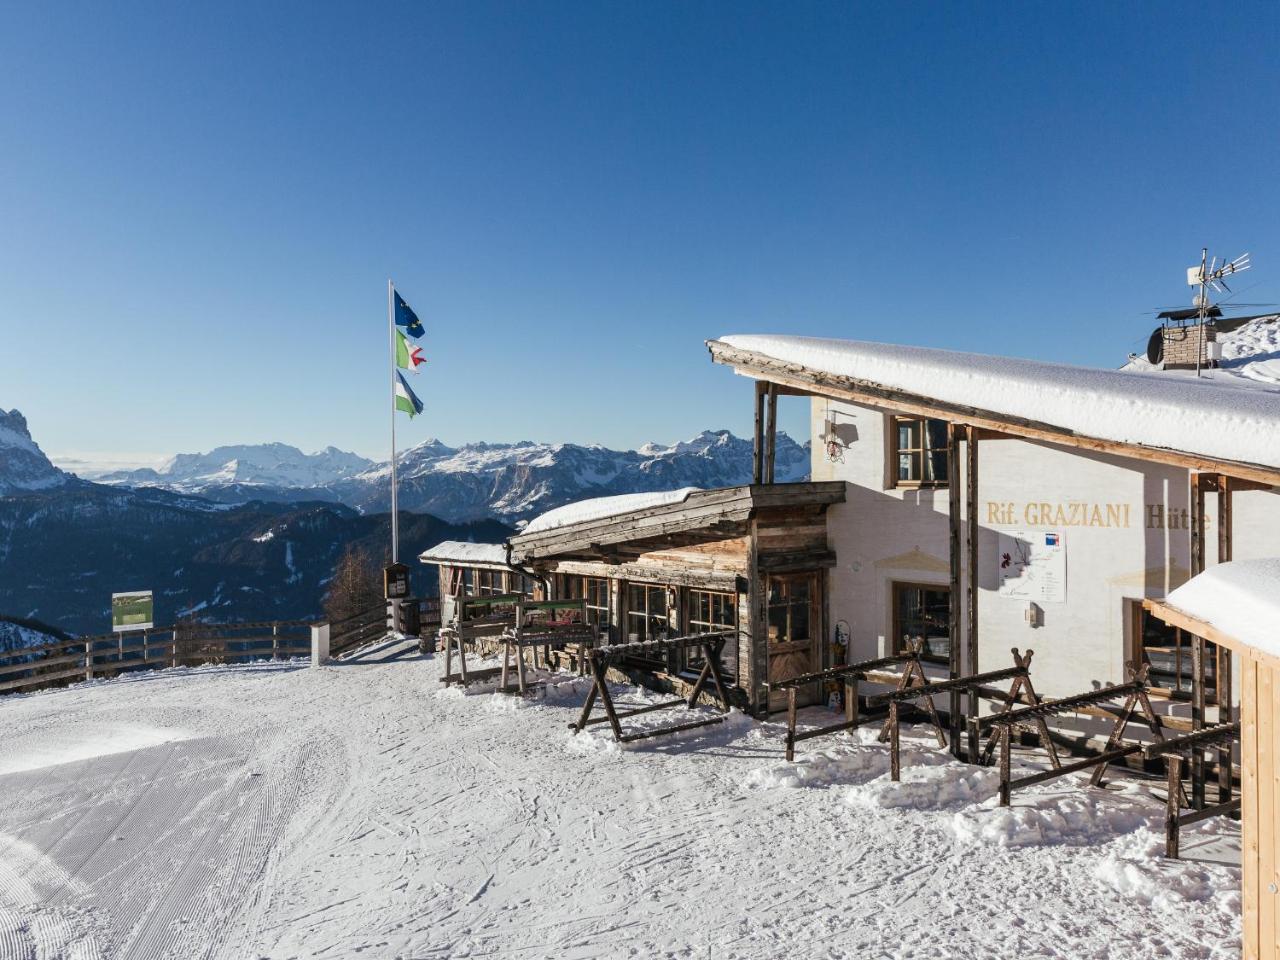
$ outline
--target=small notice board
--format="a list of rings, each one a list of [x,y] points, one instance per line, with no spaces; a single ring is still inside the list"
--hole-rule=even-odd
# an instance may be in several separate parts
[[[1001,531],[999,538],[999,596],[1037,602],[1061,603],[1066,601],[1066,548],[1064,535],[1060,532],[1042,531]]]
[[[120,632],[134,630],[151,629],[154,625],[153,602],[153,592],[148,590],[119,593],[113,593],[111,600],[112,632]]]

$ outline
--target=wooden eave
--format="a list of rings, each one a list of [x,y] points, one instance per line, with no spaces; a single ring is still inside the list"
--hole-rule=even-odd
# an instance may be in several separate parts
[[[1269,487],[1280,485],[1280,468],[1260,464],[1221,459],[1185,451],[1092,437],[1056,425],[935,399],[911,392],[856,378],[824,372],[800,364],[785,362],[754,351],[738,349],[720,340],[708,340],[707,345],[714,362],[729,366],[738,374],[770,382],[795,391],[849,401],[898,413],[941,419],[1020,439],[1052,443],[1224,475],[1259,483]]]
[[[1275,657],[1162,600],[1148,598],[1143,600],[1143,608],[1159,619],[1172,626],[1177,627],[1211,642],[1227,648],[1236,653],[1272,667],[1280,667],[1280,658]]]
[[[822,506],[845,500],[845,484],[839,480],[826,482],[747,485],[694,492],[681,502],[645,508],[529,534],[521,534],[510,538],[513,563],[527,564],[542,560],[589,560],[622,563],[645,552],[742,536],[748,531],[749,521],[758,511],[789,507]]]
[[[432,565],[479,569],[500,572],[510,572],[510,568],[505,563],[470,559],[448,559],[432,557],[428,558],[418,555],[419,562]]]

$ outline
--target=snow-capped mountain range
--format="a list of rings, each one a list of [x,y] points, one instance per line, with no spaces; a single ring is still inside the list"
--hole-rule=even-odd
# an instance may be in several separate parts
[[[207,489],[240,485],[302,489],[324,487],[343,478],[354,476],[374,466],[373,461],[331,446],[317,453],[307,455],[295,447],[281,443],[222,446],[205,453],[175,455],[156,469],[147,468],[114,472],[88,477],[98,482],[132,486],[159,486],[181,492],[198,493]]]
[[[581,498],[691,486],[718,487],[749,482],[752,463],[752,442],[718,429],[670,446],[648,442],[637,450],[614,450],[602,446],[524,442],[506,444],[472,443],[455,448],[430,439],[403,452],[398,463],[400,508],[432,514],[453,523],[490,518],[514,522]],[[331,447],[312,455],[283,444],[220,447],[206,454],[180,454],[159,468],[118,472],[96,477],[98,482],[135,488],[158,487],[226,502],[323,500],[345,504],[365,514],[389,510],[389,467]],[[809,472],[809,451],[784,434],[778,435],[775,474],[781,482],[805,479]]]

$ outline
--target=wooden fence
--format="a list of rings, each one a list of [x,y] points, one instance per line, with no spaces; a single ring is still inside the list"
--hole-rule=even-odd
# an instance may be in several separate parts
[[[241,663],[261,659],[283,659],[310,653],[310,622],[298,620],[223,624],[181,624],[136,631],[88,636],[0,653],[0,694],[26,691],[140,670],[214,663]]]
[[[114,676],[138,670],[217,663],[242,663],[263,659],[279,660],[311,654],[311,621],[281,620],[245,623],[186,623],[142,630],[96,635],[0,652],[0,695]],[[332,653],[337,654],[386,635],[389,623],[389,607],[384,602],[350,618],[330,623]],[[405,600],[417,604],[422,632],[435,629],[440,625],[440,604],[435,598]]]
[[[330,638],[329,650],[331,655],[335,656],[380,638],[386,634],[391,626],[391,611],[389,601],[369,607],[364,611],[342,620],[329,622]],[[410,619],[416,619],[419,634],[432,633],[441,626],[440,601],[436,598],[408,598],[401,601],[401,624],[407,626]],[[411,605],[417,605],[417,618],[411,618],[407,608]]]

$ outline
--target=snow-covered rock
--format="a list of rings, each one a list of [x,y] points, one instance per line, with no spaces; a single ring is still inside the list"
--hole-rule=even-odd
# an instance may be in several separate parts
[[[21,491],[44,490],[57,487],[67,482],[67,475],[55,467],[32,438],[25,418],[17,409],[7,412],[0,408],[0,497]]]

